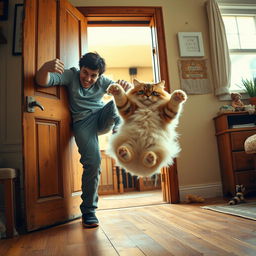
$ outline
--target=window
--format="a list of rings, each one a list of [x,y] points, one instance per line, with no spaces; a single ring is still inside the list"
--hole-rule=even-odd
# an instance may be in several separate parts
[[[221,11],[226,31],[228,46],[230,51],[231,65],[231,84],[230,91],[239,91],[244,90],[240,87],[242,78],[246,78],[250,79],[256,76],[256,6],[252,7],[240,6],[239,8],[231,7],[228,8],[223,6],[220,6]]]

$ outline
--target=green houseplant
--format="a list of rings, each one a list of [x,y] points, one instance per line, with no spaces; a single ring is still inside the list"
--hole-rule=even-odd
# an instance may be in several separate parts
[[[247,94],[249,95],[250,104],[255,105],[256,105],[256,77],[251,78],[253,79],[242,79],[242,86]]]

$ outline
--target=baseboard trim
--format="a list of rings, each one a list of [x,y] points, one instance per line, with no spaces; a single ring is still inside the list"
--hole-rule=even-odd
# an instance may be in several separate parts
[[[222,192],[222,184],[220,183],[213,183],[211,184],[201,184],[185,186],[181,186],[179,187],[180,195],[180,200],[183,201],[186,199],[186,195],[189,194],[191,194],[201,196],[204,198],[211,198],[218,197],[222,197],[223,193]]]

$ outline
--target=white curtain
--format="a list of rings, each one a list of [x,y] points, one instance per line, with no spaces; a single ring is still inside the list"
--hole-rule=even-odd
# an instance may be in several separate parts
[[[218,95],[229,94],[230,81],[231,71],[231,64],[227,42],[224,24],[222,18],[218,5],[216,0],[208,0],[206,4],[209,25],[210,45],[212,65],[213,81],[215,93],[216,97]]]

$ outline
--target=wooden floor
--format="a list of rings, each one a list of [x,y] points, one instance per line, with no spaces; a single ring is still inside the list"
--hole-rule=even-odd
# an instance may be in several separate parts
[[[99,202],[98,204],[99,210],[124,208],[138,206],[152,205],[159,204],[163,204],[163,198],[162,191],[160,190],[153,190],[149,191],[140,191],[126,192],[122,194],[110,195],[103,195],[99,196]]]
[[[256,256],[256,222],[251,220],[202,209],[199,206],[218,203],[224,203],[222,199],[208,201],[203,204],[165,204],[109,210],[100,210],[96,213],[100,221],[100,227],[95,229],[83,229],[81,225],[81,219],[47,229],[34,232],[11,239],[0,240],[0,256],[7,256],[98,256],[127,255],[132,256],[143,255],[162,256],[166,255],[183,256],[203,255],[210,256],[218,255],[221,256],[229,255]]]

